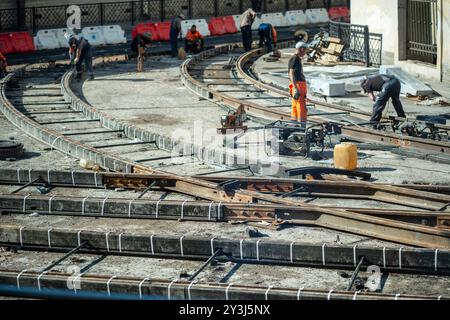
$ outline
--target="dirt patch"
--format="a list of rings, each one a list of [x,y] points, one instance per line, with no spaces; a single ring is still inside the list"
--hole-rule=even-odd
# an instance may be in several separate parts
[[[164,115],[160,114],[150,114],[140,113],[142,114],[137,114],[136,117],[130,120],[129,121],[135,124],[139,124],[156,123],[163,126],[166,125],[174,125],[182,123],[177,118]]]

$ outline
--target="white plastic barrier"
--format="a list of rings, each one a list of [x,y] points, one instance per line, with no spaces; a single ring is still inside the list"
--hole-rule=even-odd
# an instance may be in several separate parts
[[[262,19],[258,17],[256,17],[252,25],[252,30],[257,30],[262,22]]]
[[[239,32],[240,30],[240,19],[241,15],[233,15],[233,18],[235,22],[236,27],[238,30]]]
[[[63,28],[59,29],[55,29],[55,30],[59,44],[60,47],[63,48],[68,48],[69,46],[67,38],[65,36],[66,32],[68,34],[74,34],[73,30],[71,29],[66,28]]]
[[[185,37],[187,33],[194,24],[197,28],[197,32],[198,30],[202,36],[210,36],[210,32],[209,29],[208,24],[205,19],[194,19],[190,20],[184,20],[181,22],[182,32],[182,36]]]
[[[104,39],[107,45],[108,44],[120,44],[128,42],[125,36],[125,31],[118,25],[110,25],[108,26],[103,26],[102,28]]]
[[[321,23],[327,23],[329,22],[329,18],[328,11],[324,8],[319,8],[321,9],[317,9],[317,14]]]
[[[60,48],[60,44],[57,37],[56,30],[54,29],[49,29],[47,30],[39,30],[36,35],[37,41],[37,47],[39,50],[46,49],[55,49]]]
[[[96,46],[105,45],[106,43],[103,35],[102,28],[102,27],[97,26],[95,27],[86,27],[82,29],[82,34],[85,39],[88,40],[91,45]]]
[[[327,16],[327,21],[324,21],[323,12],[322,14],[321,9],[308,9],[304,11],[307,17],[307,23],[310,24],[318,24],[323,23],[328,21],[328,15]]]
[[[285,27],[289,26],[289,24],[284,14],[282,13],[275,13],[275,17],[274,18],[276,24],[275,26],[281,27]]]
[[[287,11],[286,14],[286,18],[288,25],[293,26],[302,25],[306,25],[307,23],[307,17],[305,13],[301,10],[297,10],[293,11]]]
[[[285,16],[281,13],[270,13],[268,14],[263,14],[261,17],[261,22],[270,24],[275,27],[284,27],[289,25],[287,21]]]

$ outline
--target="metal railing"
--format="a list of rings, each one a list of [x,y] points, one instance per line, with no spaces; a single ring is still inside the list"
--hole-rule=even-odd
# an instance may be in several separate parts
[[[382,34],[372,33],[369,32],[369,26],[357,25],[346,23],[330,21],[330,36],[341,38],[344,44],[343,57],[343,61],[357,61],[364,62],[368,66],[379,66],[382,62]]]
[[[421,61],[436,64],[437,58],[437,48],[436,33],[438,21],[437,6],[437,0],[408,0],[407,7],[407,19],[408,49],[407,53],[408,59],[420,60]]]
[[[132,25],[140,21],[166,21],[181,13],[185,14],[188,18],[205,18],[217,16],[226,16],[240,14],[247,8],[255,5],[255,1],[249,0],[142,0],[140,1],[132,1],[80,4],[83,26],[127,23]],[[39,29],[66,27],[66,20],[69,16],[66,12],[68,5],[32,7],[24,8],[20,16],[25,18],[19,19],[18,9],[0,9],[0,32],[16,30],[32,30],[34,34]],[[260,0],[262,12],[283,12],[289,10],[302,10],[310,8],[326,8],[338,6],[349,6],[349,0]]]

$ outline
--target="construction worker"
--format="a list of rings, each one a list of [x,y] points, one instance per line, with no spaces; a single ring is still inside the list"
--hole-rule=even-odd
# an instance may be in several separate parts
[[[7,60],[5,56],[0,52],[0,74],[2,77],[7,74]]]
[[[368,94],[370,100],[375,102],[373,109],[372,115],[370,121],[378,123],[375,125],[376,128],[382,117],[382,113],[389,99],[391,99],[394,107],[398,116],[402,118],[407,118],[406,117],[400,98],[401,84],[399,80],[395,77],[391,75],[379,75],[365,79],[361,82],[361,86],[365,93],[369,93]],[[374,92],[380,92],[376,98]]]
[[[151,43],[152,39],[152,34],[149,32],[145,32],[147,33],[139,34],[133,39],[131,43],[132,57],[137,57],[138,61],[137,72],[142,72],[143,71],[145,55],[145,48],[149,47]]]
[[[251,50],[252,42],[252,25],[256,17],[256,13],[253,9],[249,8],[241,15],[240,25],[241,29],[243,45],[246,52]]]
[[[296,120],[302,122],[306,122],[307,120],[306,95],[307,97],[307,86],[304,74],[303,72],[302,59],[305,56],[308,46],[305,42],[301,41],[295,45],[296,52],[289,61],[288,68],[288,74],[290,81],[289,89],[292,100],[292,109],[291,116],[292,120]]]
[[[178,41],[179,33],[180,35],[182,29],[181,26],[181,21],[185,20],[185,18],[184,14],[179,14],[176,18],[172,19],[170,29],[170,40],[172,57],[176,57],[178,54]]]
[[[82,72],[82,66],[84,62],[88,71],[90,80],[94,80],[93,63],[93,59],[92,48],[88,41],[83,37],[78,38],[74,35],[71,35],[69,41],[69,53],[76,67],[76,78],[79,82],[81,80]]]
[[[266,23],[262,23],[259,27],[258,29],[259,41],[259,47],[263,47],[263,45],[265,45],[267,50],[267,52],[272,52],[274,47],[275,48],[276,48],[277,40],[277,32],[275,28],[270,24]]]
[[[185,48],[186,52],[190,52],[195,54],[200,52],[203,51],[204,45],[204,39],[202,35],[197,31],[196,26],[197,25],[193,25],[186,35],[185,40]]]

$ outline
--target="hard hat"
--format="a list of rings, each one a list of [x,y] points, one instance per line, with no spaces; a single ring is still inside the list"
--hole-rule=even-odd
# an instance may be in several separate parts
[[[296,49],[303,48],[308,48],[308,46],[305,42],[301,41],[299,41],[295,46]]]

